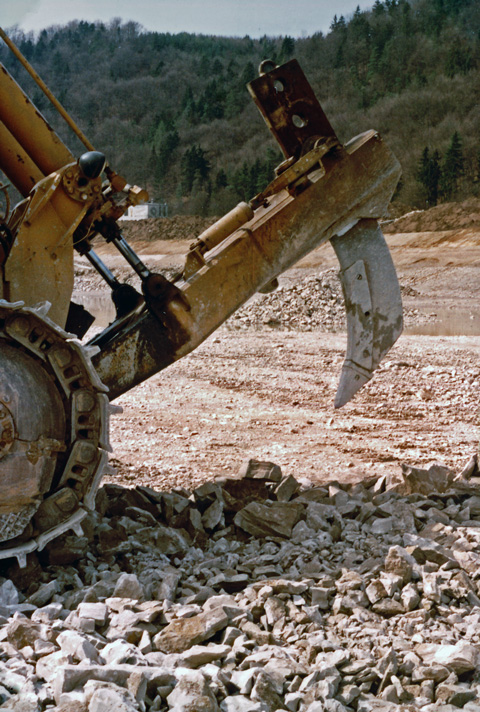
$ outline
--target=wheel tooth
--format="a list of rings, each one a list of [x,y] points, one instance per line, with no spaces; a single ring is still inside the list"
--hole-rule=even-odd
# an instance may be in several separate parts
[[[102,383],[99,376],[90,359],[86,357],[85,351],[85,347],[76,339],[71,339],[70,342],[76,350],[78,355],[83,358],[83,362],[88,373],[91,382],[94,387],[100,392],[105,393],[109,390],[107,386]]]
[[[36,540],[39,552],[43,550],[47,543],[68,531],[73,530],[76,534],[80,526],[80,524],[87,514],[86,510],[79,509],[67,520],[61,523],[51,530],[39,535]]]
[[[96,495],[100,485],[100,483],[104,475],[116,475],[116,470],[108,465],[108,454],[104,449],[101,453],[101,457],[94,480],[90,484],[89,488],[83,498],[83,504],[88,510],[93,511],[95,510]]]
[[[74,532],[76,536],[80,537],[84,536],[84,532],[82,527],[80,523],[73,523],[71,527],[72,531]]]
[[[99,446],[108,452],[112,452],[112,449],[109,438],[109,425],[110,405],[106,394],[98,394],[97,397],[101,410],[102,417],[101,418],[101,430],[99,436]]]
[[[27,563],[27,555],[31,553],[37,549],[37,545],[35,541],[30,541],[30,542],[13,547],[8,549],[0,550],[0,559],[12,558],[16,558],[20,568],[25,568]]]
[[[10,310],[17,310],[25,306],[23,301],[13,302],[9,302],[6,300],[0,299],[0,307],[6,307]]]
[[[124,412],[124,410],[123,406],[111,404],[110,402],[109,409],[109,414],[112,415],[120,414]]]
[[[27,563],[27,559],[26,554],[17,554],[16,556],[18,565],[20,569],[26,568]]]
[[[44,301],[36,304],[32,307],[32,311],[36,313],[39,316],[43,318],[47,315],[51,307],[51,303],[48,301]]]
[[[99,346],[84,346],[84,351],[90,359],[92,358],[99,353],[100,353],[101,350]]]

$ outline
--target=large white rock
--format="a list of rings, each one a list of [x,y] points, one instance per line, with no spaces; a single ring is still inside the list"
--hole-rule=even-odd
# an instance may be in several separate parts
[[[115,586],[114,593],[115,597],[127,598],[137,600],[142,599],[144,595],[144,590],[135,574],[122,573]]]
[[[200,710],[203,712],[218,712],[218,706],[215,696],[209,686],[207,681],[201,672],[194,670],[182,670],[180,678],[172,692],[168,695],[167,700],[171,710],[175,712],[189,712],[194,709]]]
[[[467,643],[461,641],[455,645],[429,644],[422,644],[417,646],[415,650],[426,665],[441,665],[454,672],[458,675],[475,669],[478,661],[478,652],[476,647]]]
[[[220,708],[222,712],[265,712],[265,708],[261,702],[251,700],[250,698],[242,695],[227,696],[220,704]]]

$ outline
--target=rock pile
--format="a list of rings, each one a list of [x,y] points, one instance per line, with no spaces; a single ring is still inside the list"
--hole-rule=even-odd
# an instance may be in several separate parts
[[[260,328],[265,327],[295,329],[310,331],[314,329],[319,329],[323,331],[340,331],[345,329],[345,316],[344,303],[341,285],[335,270],[329,269],[313,277],[307,277],[292,285],[283,285],[269,295],[258,295],[233,315],[228,322],[228,326],[232,328]]]
[[[75,287],[77,294],[95,291],[101,293],[110,298],[110,292],[106,286],[105,282],[98,272],[86,262],[84,258],[76,258],[74,265],[74,271]],[[141,294],[141,283],[139,278],[126,263],[122,266],[117,266],[113,269],[116,278],[122,283],[126,283],[135,287]],[[172,279],[178,270],[167,267],[162,267],[156,270],[168,279]]]
[[[340,332],[346,330],[346,317],[341,284],[336,269],[328,269],[315,276],[310,276],[292,284],[281,285],[274,293],[266,295],[257,295],[243,307],[230,317],[227,323],[227,327],[237,329],[259,328],[288,329],[306,331]],[[407,328],[433,319],[436,315],[423,315],[416,309],[404,308],[404,320]],[[402,293],[406,296],[414,296],[418,294],[411,286],[402,287]]]
[[[24,571],[12,566],[0,583],[0,708],[17,712],[123,712],[169,710],[176,712],[375,712],[480,710],[480,500],[474,460],[458,478],[438,464],[425,471],[404,468],[402,481],[392,486],[382,478],[347,486],[336,482],[320,486],[302,485],[274,464],[248,461],[237,477],[205,484],[193,491],[157,492],[143,486],[131,490],[108,484],[98,493],[97,510],[84,525],[84,538],[67,537],[49,545],[42,562],[32,558]]]
[[[196,240],[202,232],[215,222],[217,218],[186,215],[177,215],[170,218],[162,218],[139,220],[130,220],[121,222],[122,233],[127,241],[133,244],[139,241],[176,240]]]

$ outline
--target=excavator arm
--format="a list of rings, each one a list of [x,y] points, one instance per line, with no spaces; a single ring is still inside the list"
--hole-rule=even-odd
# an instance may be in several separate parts
[[[256,292],[274,290],[279,275],[316,247],[330,239],[339,260],[347,314],[348,346],[335,405],[343,406],[368,379],[402,330],[402,309],[396,273],[377,220],[384,215],[400,175],[398,162],[375,131],[369,131],[341,145],[296,60],[279,67],[265,61],[248,89],[286,157],[271,183],[247,203],[242,203],[199,236],[186,255],[183,270],[170,280],[150,270],[122,237],[118,220],[128,207],[148,199],[146,192],[119,177],[67,116],[69,123],[88,149],[76,160],[3,66],[0,71],[0,167],[24,198],[0,224],[0,501],[0,557],[15,556],[22,562],[27,554],[70,527],[77,531],[82,517],[93,504],[95,492],[105,468],[108,445],[109,402],[196,348],[200,343]],[[87,257],[111,289],[117,312],[115,320],[87,344],[80,343],[89,325],[88,316],[71,304],[74,250]],[[141,279],[142,293],[118,281],[91,247],[93,238],[100,236],[115,246]],[[45,91],[50,92],[1,30],[1,35]],[[35,415],[25,417],[25,398]],[[51,97],[62,115],[67,112]]]
[[[276,278],[314,248],[330,239],[339,260],[347,313],[348,347],[335,405],[343,406],[371,376],[382,358],[401,333],[402,315],[400,292],[393,263],[377,221],[386,211],[400,174],[399,163],[375,131],[366,132],[342,147],[296,60],[279,67],[274,67],[249,85],[249,89],[285,155],[274,181],[247,204],[241,204],[201,235],[186,256],[184,271],[175,281],[174,289],[162,288],[158,296],[147,293],[148,308],[134,321],[95,340],[102,348],[93,362],[113,398],[190,352],[256,292],[274,288]]]
[[[288,185],[264,200],[245,223],[215,245],[215,226],[209,230],[207,238],[202,237],[187,255],[185,268],[172,291],[167,288],[157,297],[150,297],[149,309],[108,338],[101,336],[94,340],[102,349],[93,360],[101,378],[108,386],[112,397],[119,395],[194,349],[253,294],[272,285],[276,277],[317,246],[330,239],[339,258],[346,303],[349,339],[347,360],[342,376],[336,405],[343,405],[371,376],[383,356],[401,333],[402,315],[399,290],[389,252],[375,218],[385,212],[398,175],[397,164],[377,134],[369,132],[342,149],[337,149],[300,178],[300,186]],[[243,208],[247,213],[245,206],[240,206],[232,215],[233,220]]]

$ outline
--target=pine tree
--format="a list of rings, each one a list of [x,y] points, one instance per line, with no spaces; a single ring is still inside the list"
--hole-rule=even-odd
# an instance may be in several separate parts
[[[180,143],[180,137],[174,123],[163,120],[159,122],[153,137],[153,150],[152,155],[154,179],[157,185],[161,187],[164,176],[171,164],[175,159],[175,153]]]
[[[430,160],[428,189],[427,198],[428,204],[433,206],[437,204],[439,195],[439,185],[441,177],[441,164],[440,166],[441,157],[439,151],[435,150],[432,155],[431,162]]]
[[[255,68],[252,61],[248,61],[244,67],[241,74],[240,83],[242,88],[248,83],[254,80],[256,76]]]
[[[251,198],[253,194],[251,190],[251,177],[250,168],[247,162],[245,160],[240,168],[235,171],[232,177],[232,184],[240,198],[243,200],[247,200]]]
[[[423,185],[423,201],[426,207],[431,207],[437,204],[439,193],[439,185],[441,178],[440,155],[437,149],[430,155],[429,147],[425,147],[421,156],[417,171],[417,180]]]
[[[379,71],[381,60],[382,53],[380,48],[378,46],[374,46],[370,54],[368,69],[368,79],[370,79]]]
[[[353,42],[357,43],[363,40],[368,42],[370,39],[371,30],[370,25],[365,14],[361,10],[358,5],[348,26],[348,32]]]
[[[399,0],[399,6],[401,10],[401,28],[402,34],[406,37],[410,36],[415,30],[414,19],[412,15],[411,6],[406,0]]]
[[[188,194],[192,192],[194,183],[197,189],[208,182],[209,175],[211,166],[202,148],[195,144],[186,150],[182,158],[181,166],[182,180],[182,190],[184,194]]]
[[[262,59],[268,59],[277,64],[276,44],[274,39],[265,35],[260,39],[260,43],[262,46]]]
[[[280,62],[283,63],[290,59],[294,53],[295,47],[295,42],[293,38],[287,36],[283,39],[280,51]]]
[[[330,26],[330,30],[333,32],[337,32],[338,31],[344,32],[346,29],[347,25],[344,17],[342,14],[338,19],[336,14],[335,14],[332,22]]]
[[[181,108],[186,118],[189,123],[195,123],[198,117],[197,107],[191,87],[187,87],[184,93],[181,104]]]
[[[462,146],[462,139],[456,130],[452,136],[450,144],[445,154],[442,167],[442,172],[440,186],[442,196],[447,200],[451,199],[457,192],[460,180],[464,172],[464,160]]]
[[[215,180],[215,189],[218,190],[222,188],[224,188],[228,185],[228,181],[227,176],[224,170],[220,169],[217,173]]]
[[[201,118],[205,121],[209,122],[215,119],[219,119],[223,117],[225,110],[226,93],[220,80],[212,79],[206,86],[197,104]]]
[[[385,14],[385,7],[381,1],[382,0],[375,0],[375,2],[372,9],[374,16],[379,16]]]
[[[398,4],[397,0],[385,0],[385,5],[390,14],[394,13],[398,5]]]

